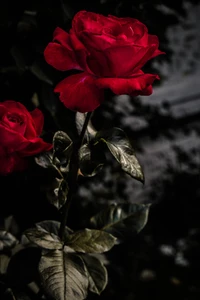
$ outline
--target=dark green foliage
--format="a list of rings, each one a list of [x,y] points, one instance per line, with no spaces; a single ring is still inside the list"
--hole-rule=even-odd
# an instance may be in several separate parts
[[[132,204],[124,203],[122,204],[114,204],[109,206],[98,214],[91,218],[91,225],[96,228],[103,230],[112,234],[120,240],[124,240],[132,237],[137,233],[141,231],[146,224],[147,223],[150,204]]]
[[[115,158],[120,164],[123,171],[124,171],[134,178],[142,182],[144,182],[144,175],[142,171],[142,169],[135,155],[135,153],[130,142],[127,137],[125,133],[122,129],[118,128],[115,128],[107,130],[98,132],[95,137],[95,143],[104,142],[107,146],[110,151]]]

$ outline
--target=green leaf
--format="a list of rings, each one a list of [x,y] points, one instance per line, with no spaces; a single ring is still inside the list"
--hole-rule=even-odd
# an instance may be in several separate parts
[[[107,284],[108,280],[107,270],[106,269],[100,260],[93,256],[84,254],[79,254],[83,260],[86,266],[89,278],[89,289],[90,291],[99,295],[101,294],[101,293],[105,288]]]
[[[68,237],[67,244],[69,246],[73,249],[78,252],[89,253],[100,253],[105,252],[109,250],[115,245],[115,241],[116,241],[115,237],[108,233],[100,230],[93,230],[89,229],[85,229],[74,233],[69,235]]]
[[[122,129],[118,128],[111,128],[113,129],[103,131],[99,131],[96,135],[95,139],[95,143],[97,143],[101,141],[105,143],[112,154],[115,158],[120,164],[123,171],[124,171],[131,176],[139,181],[144,182],[144,175],[142,171],[142,169],[135,155],[135,153],[125,133]]]
[[[64,205],[67,199],[67,196],[69,188],[67,183],[64,179],[60,179],[56,178],[56,180],[58,185],[59,186],[54,189],[54,193],[55,197],[53,202],[52,204],[59,209]]]
[[[107,207],[107,208],[91,218],[90,222],[93,227],[99,229],[103,230],[110,233],[116,237],[123,240],[123,239],[128,238],[137,233],[141,231],[147,223],[150,204],[132,204],[126,203],[124,204],[113,204]]]
[[[59,237],[53,234],[54,233],[50,233],[43,231],[37,229],[37,228],[33,228],[25,231],[25,236],[32,242],[38,246],[45,249],[61,249],[63,248],[63,244],[59,238]]]
[[[44,221],[36,224],[36,228],[32,228],[25,231],[24,234],[30,241],[34,243],[38,246],[45,249],[62,249],[64,245],[64,244],[60,239],[58,235],[59,235],[59,233],[60,223],[56,221],[50,221],[52,220],[48,221]],[[66,226],[66,237],[68,233],[68,230]]]
[[[69,170],[69,163],[72,151],[73,145],[71,138],[65,132],[61,131],[57,131],[54,135],[53,140],[53,161],[55,165],[59,168],[62,173],[67,173]]]
[[[36,228],[40,230],[43,230],[47,232],[52,233],[56,235],[59,235],[60,223],[60,222],[53,220],[46,220],[44,221],[43,221],[36,223]],[[66,226],[65,228],[66,232],[66,237],[69,233],[73,233],[73,229],[72,231],[69,227]]]
[[[47,200],[59,210],[60,210],[66,201],[67,200],[68,190],[69,189],[68,184],[64,179],[55,177],[55,174],[54,176],[47,184],[43,186],[43,190],[44,190],[46,194]]]
[[[102,168],[105,162],[105,156],[103,152],[98,151],[98,149],[94,149],[98,147],[96,147],[91,144],[83,144],[79,151],[79,162],[80,170],[83,176],[91,177],[96,175]]]
[[[39,265],[39,270],[42,281],[42,284],[45,292],[51,299],[58,300],[81,300],[87,297],[88,284],[89,284],[88,280],[87,271],[84,263],[82,259],[78,256],[72,253],[68,253],[64,251],[58,250],[54,250],[47,253],[43,253]]]
[[[57,131],[54,135],[53,140],[53,146],[54,156],[58,156],[59,157],[61,155],[65,155],[67,158],[67,155],[72,145],[72,141],[70,137],[65,132],[61,131]]]
[[[53,164],[53,156],[51,151],[47,152],[45,152],[40,154],[35,157],[35,162],[40,166],[43,168],[55,168]]]
[[[2,230],[0,232],[0,251],[7,249],[10,249],[14,247],[18,242],[18,240],[10,233],[6,231]]]

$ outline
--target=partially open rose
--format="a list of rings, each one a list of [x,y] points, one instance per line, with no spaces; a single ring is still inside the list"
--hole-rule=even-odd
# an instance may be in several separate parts
[[[159,44],[157,36],[148,34],[148,30],[146,26],[138,20],[130,18],[119,18],[112,16],[106,17],[102,15],[85,11],[80,11],[74,17],[72,23],[72,28],[68,33],[60,28],[56,28],[53,35],[53,42],[49,43],[44,51],[44,55],[47,62],[58,70],[65,71],[73,69],[79,70],[83,72],[68,77],[61,81],[55,88],[55,92],[58,92],[61,100],[67,108],[77,111],[83,112],[92,111],[103,101],[103,89],[108,88],[112,90],[116,95],[127,94],[132,96],[143,95],[150,95],[152,92],[152,84],[155,79],[159,79],[158,75],[150,74],[145,74],[141,69],[148,60],[162,53],[158,48]]]
[[[0,103],[0,174],[5,175],[11,172],[19,170],[23,170],[27,165],[26,157],[35,155],[41,152],[50,150],[52,147],[52,145],[43,141],[43,139],[39,137],[42,133],[43,125],[44,120],[42,112],[38,109],[33,110],[32,112],[28,112],[26,108],[19,102],[8,100]]]

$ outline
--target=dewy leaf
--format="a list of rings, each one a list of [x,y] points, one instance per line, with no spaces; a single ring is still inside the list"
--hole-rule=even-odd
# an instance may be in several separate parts
[[[48,221],[44,221],[36,224],[36,228],[32,228],[25,231],[24,234],[29,240],[37,245],[42,248],[47,249],[62,249],[64,245],[63,244],[58,235],[59,233],[60,223],[56,221],[50,221],[52,220]],[[67,228],[66,226],[66,237],[67,235]]]
[[[80,134],[87,115],[87,113],[85,113],[77,112],[76,115],[76,120],[75,118],[76,124],[76,126],[79,136]],[[89,121],[85,135],[85,138],[87,142],[88,142],[95,137],[95,136],[97,132],[93,126],[91,122],[91,118]]]
[[[7,249],[10,249],[14,247],[18,242],[16,238],[10,233],[6,231],[1,230],[0,233],[0,251]]]
[[[95,149],[95,146],[89,144],[86,144],[82,145],[79,151],[79,162],[80,170],[83,176],[91,177],[96,175],[102,168],[105,162],[105,156],[103,152],[102,151],[98,151],[98,149]]]
[[[137,233],[141,231],[147,223],[150,204],[132,204],[126,203],[124,204],[113,204],[107,207],[107,208],[91,218],[91,225],[95,228],[103,230],[112,234],[116,237],[123,240],[125,238],[131,237],[132,235]]]
[[[42,248],[47,249],[61,249],[63,248],[63,244],[59,238],[59,237],[52,233],[45,232],[37,229],[38,228],[33,228],[25,231],[25,235],[29,240],[37,245]]]
[[[46,221],[42,221],[38,223],[36,223],[36,228],[40,230],[46,231],[47,232],[52,233],[56,235],[59,235],[60,223],[60,222],[53,220],[44,220]],[[66,232],[66,237],[68,234],[69,233],[73,233],[73,229],[72,231],[69,227],[66,226],[65,228]]]
[[[68,189],[68,184],[64,179],[60,179],[56,177],[54,177],[48,184],[44,186],[44,191],[46,192],[46,196],[49,202],[57,208],[58,210],[62,208],[67,199]]]
[[[107,271],[106,269],[100,260],[95,257],[91,255],[83,254],[79,254],[83,260],[86,266],[88,272],[89,278],[89,289],[90,291],[99,295],[101,294],[101,293],[105,288],[107,284],[108,280]]]
[[[61,165],[65,164],[69,161],[72,149],[72,141],[70,137],[65,132],[61,131],[57,131],[54,135],[53,140],[53,158],[55,161],[56,157],[60,162]]]
[[[72,253],[67,253],[64,251],[59,250],[55,250],[43,254],[40,261],[39,266],[39,270],[42,281],[42,284],[45,292],[51,299],[58,300],[81,300],[87,298],[88,283],[89,285],[87,271],[84,263],[82,259],[78,256]]]
[[[114,157],[120,164],[123,170],[131,176],[136,179],[142,182],[144,182],[144,175],[142,171],[142,169],[135,155],[135,153],[125,133],[122,129],[118,128],[111,128],[113,129],[103,131],[99,131],[96,135],[95,139],[96,143],[100,142],[101,141],[105,143]]]
[[[116,239],[115,237],[108,233],[104,231],[98,230],[93,230],[89,229],[85,229],[74,233],[68,236],[67,245],[74,249],[74,250],[78,252],[89,253],[100,253],[105,252],[109,250],[115,245]]]
[[[57,131],[54,135],[53,139],[54,151],[55,154],[61,154],[65,151],[71,146],[72,142],[71,138],[67,135],[68,134],[62,131]]]
[[[36,156],[35,158],[35,162],[40,166],[44,168],[54,168],[53,163],[53,157],[51,152],[45,152],[43,153],[42,153]]]
[[[63,206],[67,199],[68,190],[69,188],[67,182],[63,179],[57,179],[58,187],[57,186],[54,190],[55,197],[55,201],[52,204],[58,208],[59,209]]]

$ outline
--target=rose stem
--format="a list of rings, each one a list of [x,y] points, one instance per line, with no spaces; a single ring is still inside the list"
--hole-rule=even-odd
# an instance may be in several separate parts
[[[64,238],[65,228],[68,216],[69,209],[72,201],[73,194],[75,193],[77,186],[77,180],[79,165],[79,157],[78,153],[80,148],[82,145],[87,128],[92,112],[88,112],[87,114],[78,140],[73,143],[73,149],[70,162],[69,169],[69,177],[68,181],[69,189],[66,201],[63,207],[63,212],[59,233],[60,238],[64,241]]]

